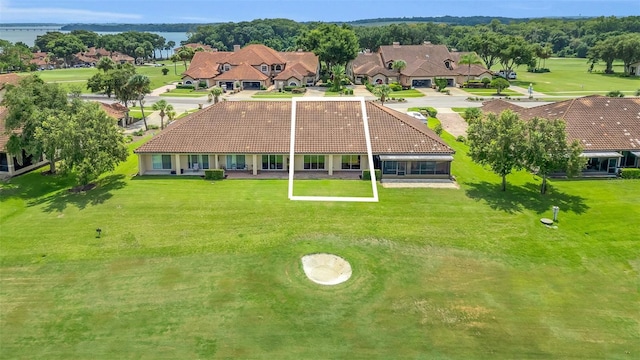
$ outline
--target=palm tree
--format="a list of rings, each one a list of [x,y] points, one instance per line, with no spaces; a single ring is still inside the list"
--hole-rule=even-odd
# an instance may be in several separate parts
[[[331,71],[333,75],[332,85],[331,90],[336,92],[340,91],[345,72],[345,66],[338,64],[331,67]]]
[[[132,93],[134,98],[139,99],[143,119],[145,127],[145,132],[148,128],[144,111],[143,101],[146,94],[150,93],[150,79],[145,75],[140,74],[136,74],[131,76],[127,82],[126,86]]]
[[[407,65],[406,61],[402,60],[397,60],[393,62],[392,67],[393,69],[397,70],[398,74],[398,82],[400,82],[400,75],[403,69],[404,70],[405,69]]]
[[[382,105],[384,105],[386,98],[391,92],[391,88],[386,84],[379,84],[381,85],[376,85],[373,89],[373,94],[380,99]]]
[[[211,88],[209,92],[208,97],[209,102],[214,101],[214,104],[217,104],[219,99],[219,96],[221,96],[223,92],[223,90],[222,88],[218,86],[215,86]]]
[[[472,65],[482,64],[482,62],[478,55],[474,52],[470,52],[465,54],[461,56],[459,61],[458,63],[462,65],[468,65],[468,69],[467,82],[468,84],[470,77],[471,64]]]
[[[170,50],[176,45],[175,41],[171,41],[173,40],[169,41],[168,41],[163,49],[167,51],[167,60],[169,57],[169,50]]]
[[[116,65],[114,61],[110,58],[105,56],[106,57],[101,57],[99,61],[97,62],[96,67],[106,73],[108,71],[114,69]]]
[[[169,58],[174,64],[174,74],[177,75],[177,70],[176,65],[179,60],[180,62],[180,58],[178,54],[174,54]]]
[[[160,111],[159,115],[161,119],[161,129],[164,129],[164,118],[167,113],[168,112],[173,110],[173,106],[166,101],[166,100],[162,99],[153,104],[152,108],[156,111]]]

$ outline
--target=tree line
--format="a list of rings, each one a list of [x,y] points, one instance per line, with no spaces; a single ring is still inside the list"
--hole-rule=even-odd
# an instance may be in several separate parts
[[[380,46],[398,42],[404,45],[421,44],[426,41],[461,51],[474,51],[480,56],[487,68],[499,63],[507,70],[519,65],[528,65],[531,69],[544,68],[544,60],[550,56],[587,58],[592,62],[605,61],[608,72],[612,71],[611,63],[618,58],[628,64],[639,59],[640,16],[624,17],[604,17],[584,19],[532,19],[528,21],[504,23],[495,18],[488,23],[465,25],[441,23],[405,23],[374,26],[357,26],[316,22],[301,23],[286,19],[264,19],[245,22],[204,25],[197,26],[189,35],[187,42],[207,44],[222,51],[231,51],[234,45],[263,44],[279,51],[290,51],[301,49],[315,52],[327,65],[324,69],[329,69],[331,64],[340,62],[344,64],[365,49],[376,51]],[[74,30],[70,33],[50,32],[37,38],[34,46],[30,48],[24,44],[0,42],[0,68],[25,68],[20,65],[28,60],[28,51],[43,51],[64,62],[68,62],[74,54],[93,46],[123,53],[136,58],[155,59],[162,57],[162,52],[167,51],[178,45],[156,34],[132,31],[122,33],[101,35],[87,30]],[[184,54],[180,58],[183,62],[190,54]]]

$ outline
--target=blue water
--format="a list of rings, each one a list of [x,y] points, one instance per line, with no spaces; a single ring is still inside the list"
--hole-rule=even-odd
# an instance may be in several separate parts
[[[31,30],[38,27],[33,27],[28,30],[17,27],[9,27],[9,28],[0,26],[0,39],[7,40],[13,43],[19,42],[23,42],[29,46],[33,46],[37,36],[43,35],[48,31],[56,31],[51,27],[38,28],[37,30]],[[187,40],[187,33],[175,32],[150,32],[156,34],[157,34],[165,38],[167,42],[172,41],[176,42],[176,47],[180,45],[181,41]],[[101,35],[118,33],[116,32],[96,32]],[[166,56],[167,52],[163,50],[162,54],[164,58]],[[173,50],[169,50],[169,55],[173,54]],[[69,31],[61,31],[66,33]]]

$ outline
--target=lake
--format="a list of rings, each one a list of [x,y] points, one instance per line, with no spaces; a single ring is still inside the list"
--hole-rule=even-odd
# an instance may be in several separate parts
[[[0,39],[7,40],[13,43],[19,42],[23,42],[29,46],[33,46],[37,36],[43,35],[47,32],[54,31],[59,31],[60,27],[50,26],[36,27],[36,26],[25,28],[27,27],[4,27],[0,26]],[[187,33],[181,32],[149,32],[151,33],[159,35],[165,38],[167,42],[170,41],[174,41],[178,47],[182,41],[187,41]],[[100,35],[119,33],[117,32],[95,32]],[[169,55],[173,54],[173,50],[169,50]],[[166,51],[162,51],[163,56],[166,56]],[[60,31],[67,34],[70,31]]]

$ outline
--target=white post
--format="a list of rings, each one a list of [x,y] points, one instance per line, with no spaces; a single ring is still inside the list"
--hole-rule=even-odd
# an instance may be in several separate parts
[[[181,175],[181,169],[180,158],[180,154],[175,154],[175,157],[176,161],[175,160],[176,166],[176,175]]]
[[[328,170],[328,175],[331,176],[333,175],[333,154],[332,156],[331,154],[327,156],[329,156],[328,162],[329,172]]]
[[[258,173],[258,169],[257,154],[253,154],[253,175],[257,175]]]

